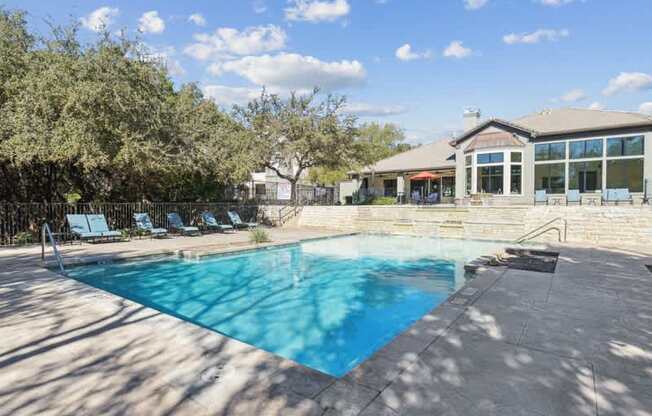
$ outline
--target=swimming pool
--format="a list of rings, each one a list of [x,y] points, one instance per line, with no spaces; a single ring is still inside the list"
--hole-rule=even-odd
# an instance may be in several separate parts
[[[344,375],[445,299],[465,282],[463,267],[464,262],[505,246],[499,243],[396,236],[355,235],[299,243],[294,245],[189,261],[172,256],[152,261],[140,261],[81,266],[70,269],[69,276],[75,279],[223,334],[337,377]]]

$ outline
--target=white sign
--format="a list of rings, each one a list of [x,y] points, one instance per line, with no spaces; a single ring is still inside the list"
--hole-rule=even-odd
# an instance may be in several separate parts
[[[291,198],[291,184],[287,183],[278,183],[277,186],[277,199],[280,200],[290,200]]]

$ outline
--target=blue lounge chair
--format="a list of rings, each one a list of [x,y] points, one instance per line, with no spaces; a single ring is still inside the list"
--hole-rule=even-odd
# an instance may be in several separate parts
[[[238,213],[234,211],[228,211],[228,216],[232,224],[236,229],[241,228],[255,228],[259,225],[258,224],[254,222],[243,222],[240,217]]]
[[[535,205],[538,203],[543,203],[548,204],[548,198],[546,192],[546,190],[538,190],[536,191],[535,192],[535,202],[534,200]]]
[[[72,234],[77,237],[81,240],[93,240],[98,239],[102,237],[101,233],[91,231],[86,215],[80,214],[67,214],[66,218],[71,230]]]
[[[105,216],[102,214],[90,214],[86,215],[91,232],[97,233],[101,233],[101,238],[106,239],[122,239],[122,233],[115,231],[110,230],[107,223]]]
[[[234,231],[234,227],[230,225],[224,224],[217,220],[212,212],[206,210],[202,215],[202,220],[205,226],[209,229],[216,230],[220,232],[224,232],[228,230]]]
[[[167,235],[167,229],[163,228],[154,228],[154,227],[148,214],[146,213],[134,213],[133,217],[136,225],[137,229],[143,231],[147,233],[152,237],[163,237]]]
[[[434,192],[436,193],[430,193],[426,198],[425,202],[428,204],[436,204],[438,201],[438,197],[439,197],[438,193]]]
[[[185,226],[180,216],[176,213],[168,213],[167,217],[170,229],[171,230],[179,233],[183,235],[200,235],[200,231],[197,227],[189,226]]]
[[[578,190],[569,190],[566,197],[566,206],[570,203],[577,203],[580,205],[582,204],[580,191]]]

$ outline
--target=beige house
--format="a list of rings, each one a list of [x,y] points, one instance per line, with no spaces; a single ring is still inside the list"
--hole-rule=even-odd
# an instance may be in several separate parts
[[[443,140],[419,147],[383,160],[353,176],[349,187],[364,197],[370,195],[398,197],[399,201],[408,202],[427,196],[436,196],[428,202],[439,203],[455,202],[460,205],[477,203],[488,204],[530,204],[534,203],[563,204],[569,202],[591,204],[611,203],[614,194],[620,204],[624,194],[630,202],[648,201],[652,186],[652,117],[637,113],[565,108],[539,112],[510,121],[494,118],[481,122],[479,110],[467,110],[464,114],[465,133],[452,140]],[[423,171],[433,174],[434,178],[428,181],[416,181],[409,178]]]

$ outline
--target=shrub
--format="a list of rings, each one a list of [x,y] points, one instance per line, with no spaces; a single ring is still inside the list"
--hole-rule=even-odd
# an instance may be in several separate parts
[[[33,243],[34,237],[33,239],[33,235],[29,232],[20,232],[14,236],[14,240],[15,244],[20,246],[27,245]]]
[[[366,200],[364,204],[367,205],[395,205],[396,203],[396,198],[394,197],[373,197],[367,200]]]
[[[270,242],[271,240],[268,234],[264,229],[257,228],[250,231],[250,241],[256,244],[264,243],[266,242]]]

